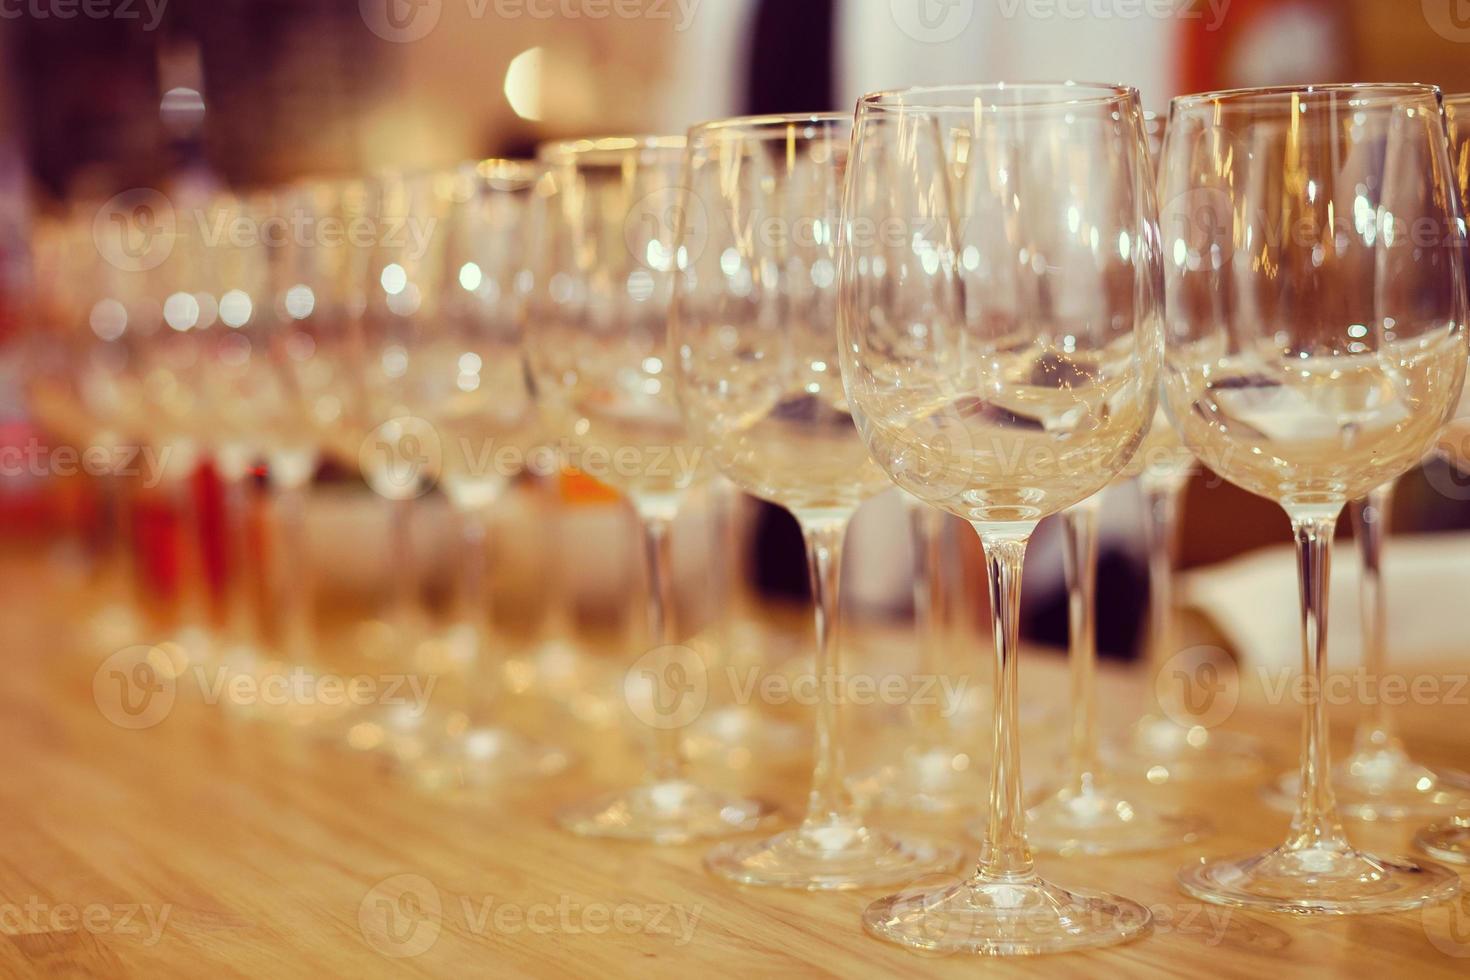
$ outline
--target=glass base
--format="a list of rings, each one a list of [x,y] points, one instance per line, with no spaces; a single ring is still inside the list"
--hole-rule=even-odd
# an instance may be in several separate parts
[[[438,738],[422,744],[424,748],[415,758],[399,758],[412,780],[426,788],[449,791],[499,788],[524,780],[550,777],[564,771],[570,763],[569,754],[557,747],[535,741],[509,729],[493,726],[455,728]]]
[[[1416,835],[1414,843],[1419,848],[1436,859],[1457,864],[1470,865],[1470,818],[1424,828]]]
[[[1356,753],[1332,769],[1332,783],[1339,810],[1346,816],[1367,821],[1417,819],[1470,811],[1470,776],[1458,772],[1433,770],[1417,764],[1400,751],[1381,750]],[[1300,778],[1299,773],[1287,773],[1263,791],[1267,802],[1277,809],[1290,812],[1296,808]]]
[[[1265,911],[1298,914],[1363,914],[1402,911],[1438,903],[1453,897],[1460,888],[1459,875],[1434,863],[1417,863],[1406,858],[1383,858],[1359,852],[1344,844],[1337,847],[1322,845],[1298,849],[1281,848],[1245,858],[1211,861],[1205,858],[1178,873],[1179,884],[1187,894],[1215,904]]]
[[[729,842],[715,847],[705,857],[705,867],[715,874],[740,884],[810,890],[837,890],[889,885],[956,868],[963,857],[961,850],[951,845],[869,829],[859,825],[837,824],[826,826],[805,826],[758,841]]]
[[[1126,799],[1105,783],[1094,783],[1087,789],[1063,788],[1030,809],[1026,818],[1027,835],[1032,849],[1064,855],[1108,855],[1165,849],[1196,841],[1206,830],[1205,821],[1191,814],[1156,810],[1141,801]],[[983,839],[983,828],[971,827],[971,834]]]
[[[1035,955],[1106,946],[1141,938],[1151,931],[1151,915],[1143,905],[1114,895],[1069,891],[1031,875],[1015,881],[977,876],[963,882],[926,888],[915,887],[871,903],[862,916],[865,929],[874,936],[915,950],[938,954]]]
[[[724,836],[757,829],[761,821],[773,812],[766,803],[734,796],[684,780],[647,783],[565,808],[557,814],[557,821],[567,831],[582,836],[635,840],[660,844],[677,844],[700,838]]]
[[[1257,740],[1245,736],[1200,726],[1186,727],[1166,718],[1148,715],[1136,724],[1127,743],[1108,757],[1115,770],[1136,772],[1153,784],[1200,781],[1231,781],[1247,779],[1260,773],[1264,765]]]
[[[865,801],[885,808],[930,814],[947,813],[984,808],[989,790],[989,772],[985,767],[977,765],[973,754],[952,744],[909,748],[897,762],[877,768],[853,779],[850,786],[854,794]]]

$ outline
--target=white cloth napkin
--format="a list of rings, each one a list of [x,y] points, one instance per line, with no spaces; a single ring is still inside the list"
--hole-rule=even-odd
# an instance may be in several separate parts
[[[1389,537],[1384,546],[1383,571],[1387,605],[1387,657],[1390,665],[1470,660],[1470,533]],[[1262,549],[1185,575],[1183,600],[1206,615],[1231,644],[1244,665],[1297,668],[1301,660],[1300,602],[1294,547],[1286,546]],[[1334,549],[1331,573],[1327,662],[1333,671],[1347,670],[1361,663],[1362,639],[1359,594],[1360,565],[1354,541],[1340,537]]]

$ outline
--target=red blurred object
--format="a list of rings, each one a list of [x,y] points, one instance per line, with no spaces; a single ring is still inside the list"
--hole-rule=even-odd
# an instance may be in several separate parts
[[[1327,81],[1342,69],[1349,26],[1347,5],[1330,0],[1233,0],[1218,17],[1207,12],[1208,4],[1196,3],[1194,7],[1202,16],[1181,19],[1180,91],[1191,93],[1262,84],[1299,84]],[[1269,66],[1251,60],[1269,48]]]

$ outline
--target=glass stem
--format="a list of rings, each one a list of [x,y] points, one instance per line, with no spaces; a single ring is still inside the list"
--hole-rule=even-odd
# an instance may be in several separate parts
[[[642,516],[642,522],[648,577],[648,633],[651,642],[660,648],[671,648],[677,641],[672,565],[671,519],[663,516]],[[656,783],[683,780],[685,773],[681,728],[675,725],[665,725],[656,730],[649,763],[649,777]],[[674,676],[676,665],[668,662],[658,672],[658,682],[660,686],[684,679]],[[662,702],[682,697],[682,692],[673,692],[673,698],[666,697],[672,692],[661,690],[654,695]]]
[[[817,703],[814,753],[815,763],[810,794],[802,829],[810,830],[844,824],[854,825],[859,821],[846,778],[843,696],[843,666],[837,633],[842,552],[847,520],[801,521],[808,557],[810,583],[815,612],[816,652],[814,672],[820,694]]]
[[[987,560],[995,648],[994,677],[995,698],[990,802],[986,832],[979,860],[978,873],[985,879],[1020,880],[1033,876],[1033,861],[1025,835],[1025,812],[1020,764],[1017,654],[1022,572],[1027,543],[1034,526],[1017,527],[976,524]]]
[[[279,543],[273,591],[279,613],[278,623],[284,660],[291,665],[312,664],[313,614],[312,581],[307,543],[306,484],[294,480],[286,481],[273,478],[275,513],[275,530]]]
[[[1355,750],[1362,753],[1401,752],[1403,747],[1396,735],[1392,713],[1380,693],[1386,669],[1386,632],[1387,606],[1381,566],[1383,544],[1389,530],[1388,526],[1396,482],[1392,481],[1372,491],[1365,499],[1351,503],[1350,511],[1361,560],[1360,609],[1363,643],[1362,665],[1369,682],[1381,695],[1372,699],[1367,716],[1355,733]]]
[[[737,616],[735,589],[742,570],[738,568],[739,543],[736,536],[734,516],[735,489],[725,481],[717,479],[710,481],[708,492],[709,516],[714,554],[726,556],[726,560],[714,562],[710,572],[712,593],[716,607],[713,611],[714,633],[717,639],[716,658],[727,666],[734,662],[736,637],[735,623]]]
[[[907,498],[915,552],[913,591],[915,631],[919,654],[919,674],[927,678],[938,678],[944,666],[943,645],[943,617],[941,589],[943,578],[943,513],[923,502]],[[941,704],[935,702],[915,707],[919,747],[921,751],[941,745],[947,740]]]
[[[1291,513],[1299,567],[1303,640],[1303,673],[1307,702],[1303,725],[1300,794],[1287,848],[1292,850],[1321,846],[1347,848],[1331,785],[1326,700],[1323,695],[1326,666],[1328,601],[1331,547],[1340,505]]]
[[[499,664],[490,658],[491,608],[489,592],[489,547],[492,513],[488,507],[468,507],[460,512],[462,531],[461,544],[463,555],[460,603],[460,615],[464,624],[470,628],[474,649],[474,659],[468,666],[469,675],[474,678],[474,692],[470,698],[475,709],[485,708],[492,704],[499,692]]]
[[[412,528],[413,504],[412,499],[389,499],[389,531],[388,568],[389,584],[388,617],[398,642],[405,642],[413,627],[416,612],[418,581],[414,571],[415,565]]]
[[[1096,507],[1084,502],[1064,512],[1064,562],[1068,596],[1072,711],[1070,738],[1070,759],[1069,788],[1076,794],[1085,794],[1093,789],[1098,769],[1095,708],[1096,646],[1095,612],[1098,536]]]
[[[1172,483],[1158,484],[1143,480],[1140,485],[1146,509],[1145,531],[1149,572],[1149,627],[1148,654],[1150,687],[1158,699],[1161,686],[1157,680],[1169,659],[1176,652],[1174,578],[1178,555],[1178,517],[1184,485]],[[1155,703],[1158,717],[1179,718],[1185,710],[1182,697],[1174,696],[1175,703],[1166,706]]]
[[[174,500],[178,526],[178,574],[177,611],[179,628],[203,628],[209,621],[209,594],[208,575],[203,546],[203,526],[201,520],[197,486],[195,480],[198,470],[191,466],[177,481],[173,489]]]
[[[251,586],[250,536],[249,532],[251,497],[248,473],[222,469],[226,536],[225,620],[227,632],[235,644],[252,648],[257,641],[255,607]]]

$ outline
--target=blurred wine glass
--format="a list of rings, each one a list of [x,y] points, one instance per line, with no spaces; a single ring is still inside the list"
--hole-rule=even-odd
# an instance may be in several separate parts
[[[568,465],[627,494],[642,523],[649,584],[648,633],[652,648],[629,672],[624,688],[632,711],[651,729],[652,745],[645,782],[562,810],[557,819],[572,833],[672,843],[752,829],[767,810],[762,805],[701,785],[687,775],[680,731],[698,714],[708,687],[707,671],[696,649],[679,645],[671,564],[671,526],[687,493],[707,475],[707,464],[687,434],[676,403],[667,318],[672,292],[684,141],[681,137],[613,137],[551,144],[539,154],[547,172],[537,192],[524,286],[527,358],[539,410],[553,438],[564,441]]]
[[[747,492],[788,509],[803,529],[816,612],[817,647],[814,672],[824,693],[816,708],[816,761],[807,811],[800,827],[763,840],[719,844],[704,859],[714,873],[741,883],[812,889],[851,888],[899,882],[955,866],[961,855],[952,847],[869,826],[860,814],[846,779],[847,731],[841,708],[846,696],[831,685],[846,678],[837,634],[842,547],[851,516],[864,501],[890,487],[888,479],[869,457],[848,410],[837,362],[836,231],[852,123],[846,114],[724,120],[690,131],[672,325],[680,405],[690,433],[711,455],[722,473]]]
[[[516,283],[523,261],[527,218],[539,168],[528,161],[487,160],[432,177],[434,204],[431,253],[407,282],[422,294],[414,317],[420,324],[407,342],[403,405],[413,417],[427,421],[436,447],[438,479],[456,513],[461,530],[458,618],[450,639],[470,685],[443,738],[428,746],[416,763],[421,776],[463,785],[479,785],[560,771],[568,763],[565,751],[535,742],[496,722],[493,706],[504,666],[491,627],[487,557],[495,508],[512,481],[526,471],[532,456],[545,447],[522,355],[522,327]]]

